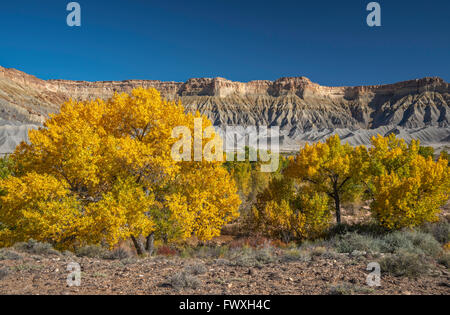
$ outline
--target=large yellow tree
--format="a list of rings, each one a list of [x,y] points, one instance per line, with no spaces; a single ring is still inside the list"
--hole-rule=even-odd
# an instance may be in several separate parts
[[[166,218],[180,230],[180,238],[195,235],[202,239],[208,239],[219,234],[222,225],[238,217],[237,209],[240,203],[234,182],[222,166],[222,162],[208,159],[192,162],[173,159],[172,147],[179,139],[173,137],[173,129],[184,125],[194,134],[195,119],[202,119],[200,149],[207,147],[212,140],[220,140],[211,128],[211,123],[205,116],[186,114],[181,103],[162,99],[158,90],[138,88],[130,94],[115,94],[111,99],[80,102],[70,101],[63,105],[59,114],[52,115],[39,130],[29,131],[30,142],[19,145],[12,157],[15,166],[14,175],[2,180],[0,184],[5,193],[0,198],[0,222],[6,224],[3,234],[10,240],[25,240],[31,237],[40,240],[50,241],[62,247],[93,243],[106,242],[112,247],[120,240],[132,238],[138,252],[151,251],[153,237],[161,226],[159,219]],[[45,233],[39,220],[51,214],[53,220],[67,219],[71,228],[62,225],[57,231]],[[26,202],[39,203],[39,207],[34,206],[26,208],[33,216],[26,213],[24,207],[20,206],[22,190],[15,188],[15,180],[17,184],[34,183],[28,188],[34,191]],[[36,183],[42,182],[42,176],[47,176],[54,185],[41,190]],[[36,217],[34,222],[26,223],[35,227],[32,233],[22,228],[29,217]],[[189,150],[196,144],[189,137]],[[147,246],[143,245],[142,238],[147,238]],[[64,209],[65,204],[70,204],[70,208]],[[53,203],[51,208],[45,203]]]

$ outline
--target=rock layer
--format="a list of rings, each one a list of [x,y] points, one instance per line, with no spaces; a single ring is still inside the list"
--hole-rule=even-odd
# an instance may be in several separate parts
[[[166,82],[151,80],[108,81],[96,82],[57,80],[42,80],[17,70],[0,67],[0,118],[15,125],[40,125],[50,113],[58,111],[60,104],[70,98],[81,100],[111,97],[114,92],[128,92],[137,87],[153,87],[159,90],[164,97],[170,99],[180,99],[189,111],[197,110],[209,116],[216,126],[221,127],[228,125],[256,125],[279,126],[288,141],[299,142],[310,138],[309,135],[348,131],[347,136],[351,138],[351,133],[358,134],[358,139],[364,139],[375,130],[394,130],[401,135],[428,135],[422,139],[427,143],[450,143],[450,85],[441,78],[433,77],[407,81],[386,85],[347,87],[328,87],[317,84],[304,77],[281,78],[275,81],[262,80],[245,83],[235,82],[222,78],[208,78],[190,79],[185,82]]]

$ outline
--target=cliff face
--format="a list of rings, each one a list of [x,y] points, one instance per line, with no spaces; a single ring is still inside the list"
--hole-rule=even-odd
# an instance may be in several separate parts
[[[280,126],[287,138],[294,139],[304,139],[306,135],[320,133],[326,130],[330,132],[346,130],[350,133],[360,130],[376,130],[382,128],[392,130],[396,128],[405,129],[433,128],[434,135],[426,142],[450,142],[450,89],[449,84],[439,78],[426,78],[385,85],[349,87],[328,87],[319,85],[304,77],[282,78],[275,81],[252,81],[247,83],[235,82],[220,78],[208,78],[190,79],[186,82],[168,82],[141,80],[90,82],[58,80],[42,80],[14,69],[7,69],[0,67],[0,119],[16,124],[41,124],[49,113],[58,111],[60,104],[70,98],[81,100],[97,98],[109,98],[116,92],[128,92],[139,86],[156,88],[168,99],[181,99],[187,110],[193,111],[197,110],[208,115],[217,127],[228,125],[255,125]]]

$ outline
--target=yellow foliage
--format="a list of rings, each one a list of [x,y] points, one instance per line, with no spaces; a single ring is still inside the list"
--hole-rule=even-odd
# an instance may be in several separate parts
[[[183,233],[185,238],[195,234],[200,240],[208,240],[218,235],[219,237],[222,226],[230,222],[239,216],[238,209],[241,202],[237,193],[237,189],[229,173],[220,165],[213,163],[197,162],[182,165],[182,169],[187,168],[186,170],[181,172],[174,183],[175,193],[169,197],[169,206],[172,210],[177,222],[181,223]]]
[[[361,170],[363,163],[365,149],[362,147],[356,149],[347,144],[342,144],[337,134],[327,139],[325,143],[316,143],[312,145],[307,144],[300,151],[295,158],[291,160],[286,172],[288,176],[312,186],[315,192],[326,194],[335,204],[337,222],[340,223],[340,205],[343,200],[348,199],[353,199],[361,190],[359,183],[363,174]]]
[[[311,193],[306,193],[306,191],[300,195],[299,202],[300,208],[305,217],[305,221],[304,232],[302,236],[305,238],[316,238],[322,236],[324,232],[330,225],[330,220],[331,218],[328,201],[327,197],[323,194],[310,192]]]
[[[5,238],[11,238],[10,231],[21,234],[22,238],[48,239],[57,243],[70,239],[73,244],[106,242],[113,247],[118,241],[132,237],[146,236],[162,226],[156,221],[165,216],[160,212],[169,213],[169,217],[179,220],[175,224],[183,230],[183,237],[195,235],[202,239],[208,239],[219,234],[221,226],[237,217],[237,209],[240,203],[234,183],[218,161],[178,162],[172,158],[172,146],[179,140],[172,137],[172,131],[179,126],[186,126],[192,133],[199,132],[206,135],[200,144],[202,149],[212,140],[220,144],[220,137],[216,135],[209,120],[199,114],[185,114],[181,103],[162,99],[159,92],[154,89],[137,88],[129,94],[115,94],[111,99],[80,102],[71,100],[62,105],[60,113],[51,116],[39,130],[29,131],[30,144],[20,143],[12,157],[16,178],[10,179],[18,184],[25,180],[32,184],[28,190],[29,196],[24,198],[34,206],[29,206],[28,220],[47,220],[50,211],[58,213],[67,213],[55,228],[59,231],[45,231],[44,225],[32,229],[18,224],[22,217],[21,190],[12,188],[13,183],[2,182],[2,188],[8,191],[1,205],[0,221],[10,227],[2,232]],[[45,176],[51,179],[52,186],[38,185],[39,176]],[[200,117],[202,124],[201,129],[193,122]],[[59,227],[69,221],[71,229]],[[60,198],[48,198],[58,193]],[[72,211],[77,215],[68,219]],[[4,223],[3,217],[11,219]]]
[[[154,223],[151,217],[147,215],[150,207],[154,206],[154,200],[153,195],[146,194],[141,186],[137,185],[133,179],[123,180],[119,179],[111,191],[103,195],[100,201],[88,204],[85,209],[85,215],[79,223],[80,227],[80,235],[84,235],[87,242],[99,243],[103,240],[111,245],[115,245],[121,240],[127,239],[135,235],[149,235],[155,228]]]
[[[372,175],[369,187],[372,193],[373,201],[371,205],[371,210],[374,217],[380,224],[390,229],[394,229],[417,226],[425,222],[437,221],[441,206],[448,201],[450,190],[450,169],[446,160],[440,159],[436,162],[419,154],[419,141],[414,141],[408,146],[404,141],[391,136],[384,138],[380,136],[372,139],[373,148],[369,149],[369,169]]]
[[[50,242],[61,247],[69,243],[75,239],[77,235],[76,230],[76,223],[82,214],[80,205],[76,199],[69,190],[67,184],[63,181],[59,181],[51,175],[42,175],[31,172],[20,178],[11,176],[6,179],[0,180],[0,185],[5,192],[0,198],[1,207],[0,216],[0,221],[5,228],[0,231],[0,246],[8,246],[20,241],[26,241],[31,238],[40,241]]]
[[[258,213],[255,207],[255,216],[261,216],[263,219],[265,231],[270,237],[278,238],[287,243],[294,239],[299,239],[304,233],[305,215],[298,211],[294,211],[287,200],[281,200],[281,202],[269,201],[263,209],[262,213]]]
[[[323,194],[311,192],[306,189],[298,191],[294,186],[293,181],[288,178],[282,178],[280,179],[273,179],[262,193],[258,195],[258,201],[252,211],[251,215],[247,218],[249,226],[255,230],[263,233],[273,238],[280,239],[286,243],[291,241],[320,236],[329,225],[330,219],[330,213],[327,198]]]

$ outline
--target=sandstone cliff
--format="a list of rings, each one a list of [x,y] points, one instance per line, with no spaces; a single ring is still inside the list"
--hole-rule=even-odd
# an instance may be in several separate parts
[[[247,83],[235,82],[220,78],[208,78],[190,79],[185,82],[164,82],[152,80],[138,80],[91,82],[58,80],[42,80],[14,69],[0,68],[0,111],[1,125],[40,125],[49,113],[58,111],[60,104],[71,97],[80,100],[98,98],[108,98],[115,92],[129,92],[134,88],[139,86],[156,88],[168,99],[181,99],[187,110],[198,110],[208,115],[217,127],[228,125],[255,125],[280,126],[283,132],[285,143],[295,145],[303,141],[316,141],[332,133],[338,133],[352,144],[366,143],[371,134],[394,132],[407,138],[416,136],[426,143],[450,143],[450,86],[444,80],[434,77],[413,80],[387,85],[348,87],[328,87],[317,84],[304,77],[282,78],[275,81],[252,81]]]

